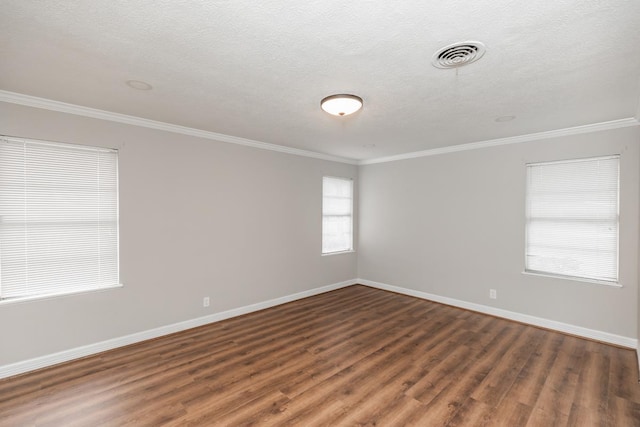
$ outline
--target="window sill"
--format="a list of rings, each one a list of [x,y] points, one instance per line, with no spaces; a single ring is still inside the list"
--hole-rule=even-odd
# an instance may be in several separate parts
[[[36,295],[22,297],[18,297],[5,299],[0,300],[0,306],[13,304],[20,303],[24,303],[38,300],[51,299],[75,295],[83,294],[106,291],[117,288],[122,288],[124,284],[117,284],[95,289],[74,291],[56,294]]]
[[[344,254],[351,253],[355,253],[355,250],[351,249],[353,250],[340,251],[327,253],[322,253],[321,256],[328,256]]]
[[[618,282],[613,282],[601,280],[592,279],[570,276],[559,275],[557,274],[524,270],[522,274],[526,275],[566,280],[587,283],[594,284],[603,285],[616,288],[622,288],[623,286]]]

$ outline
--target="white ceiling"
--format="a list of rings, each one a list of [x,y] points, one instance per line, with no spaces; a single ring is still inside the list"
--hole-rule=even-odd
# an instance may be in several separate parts
[[[640,97],[640,0],[560,0],[516,2],[512,0],[406,0],[401,2],[316,0],[204,0],[198,1],[176,0],[0,0],[0,89],[232,136],[353,159],[368,159],[630,118],[637,114]],[[488,50],[478,62],[457,69],[443,70],[431,66],[432,53],[445,45],[466,40],[482,41]],[[321,98],[336,93],[354,93],[364,98],[364,109],[350,117],[330,117],[319,108]],[[154,86],[150,91],[135,91],[124,83],[129,80],[142,80]],[[514,121],[496,123],[497,116],[517,115]]]

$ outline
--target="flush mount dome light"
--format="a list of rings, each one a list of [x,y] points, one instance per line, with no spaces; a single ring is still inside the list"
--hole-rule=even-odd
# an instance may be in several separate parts
[[[327,113],[338,116],[343,116],[352,114],[359,110],[363,105],[363,99],[357,96],[348,94],[339,94],[335,95],[332,95],[325,98],[321,101],[321,108]]]

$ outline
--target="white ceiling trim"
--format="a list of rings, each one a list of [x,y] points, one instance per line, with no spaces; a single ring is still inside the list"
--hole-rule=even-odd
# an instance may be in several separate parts
[[[622,119],[580,126],[517,136],[476,142],[444,147],[409,153],[367,160],[358,161],[358,165],[365,165],[389,162],[421,157],[471,150],[532,141],[593,132],[627,127],[640,125],[639,119],[633,117]]]
[[[539,140],[640,125],[640,106],[637,116],[628,118],[574,127],[504,138],[469,143],[365,160],[356,160],[335,156],[258,141],[147,119],[123,114],[66,103],[8,91],[0,90],[0,102],[4,102],[110,121],[165,131],[261,149],[325,160],[357,165],[368,165],[443,154]]]
[[[154,129],[191,136],[267,150],[330,161],[357,165],[356,160],[323,154],[311,151],[299,149],[253,140],[202,130],[123,114],[56,101],[13,92],[0,90],[0,102],[4,102],[71,114]]]

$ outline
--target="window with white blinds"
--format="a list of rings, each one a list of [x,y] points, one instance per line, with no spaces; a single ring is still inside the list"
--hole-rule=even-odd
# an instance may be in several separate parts
[[[619,210],[619,156],[611,156],[567,161],[527,164],[526,229],[526,271],[549,274],[614,283],[618,283],[618,232]]]
[[[105,288],[118,285],[118,197],[117,150],[4,137],[0,137],[0,299],[8,299],[54,295]]]
[[[324,254],[348,251],[353,250],[353,181],[349,179],[329,177],[323,177],[323,197],[322,210],[323,214],[322,235],[322,253]]]

